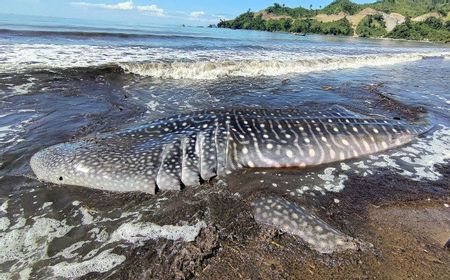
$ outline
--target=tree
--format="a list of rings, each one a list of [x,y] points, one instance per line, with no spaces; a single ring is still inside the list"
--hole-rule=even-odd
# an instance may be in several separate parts
[[[385,28],[385,23],[382,16],[380,15],[368,15],[361,20],[356,29],[356,33],[361,37],[383,37],[387,32]]]
[[[443,22],[439,19],[435,17],[430,17],[425,20],[425,22],[426,24],[431,27],[437,29],[441,29],[443,26]]]

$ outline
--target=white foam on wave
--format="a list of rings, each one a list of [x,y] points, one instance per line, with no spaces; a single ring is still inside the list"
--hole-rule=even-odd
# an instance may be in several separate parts
[[[15,145],[23,141],[22,135],[27,126],[33,122],[37,118],[38,114],[33,110],[20,110],[13,112],[8,112],[0,115],[0,146],[7,146],[10,148]]]
[[[13,94],[16,95],[21,95],[28,94],[32,88],[35,84],[36,78],[31,77],[26,80],[28,81],[22,84],[9,86]]]
[[[58,220],[48,217],[53,204],[45,201],[40,209],[47,212],[38,216],[26,217],[23,209],[19,209],[19,213],[8,213],[9,201],[5,201],[0,207],[1,214],[5,216],[0,217],[0,278],[10,279],[14,278],[27,279],[35,277],[36,273],[51,278],[73,278],[80,277],[92,272],[104,273],[112,270],[124,262],[126,258],[110,248],[141,246],[148,240],[160,238],[187,242],[194,241],[200,232],[206,225],[202,220],[192,225],[183,222],[179,225],[158,225],[154,223],[141,221],[143,216],[141,212],[124,212],[120,217],[110,218],[93,209],[87,209],[78,201],[73,201],[74,211],[71,219]],[[71,234],[72,229],[86,227],[90,228],[86,239],[81,240],[75,239],[73,243],[66,241],[65,248],[61,248],[59,252],[54,255],[48,255],[49,249],[53,247],[55,241],[61,238],[72,241]],[[6,214],[10,214],[15,218],[7,217]],[[157,203],[150,208],[158,207]],[[107,222],[108,230],[104,227]]]
[[[351,52],[352,47],[348,46],[334,50],[331,46],[325,50],[309,49],[301,50],[244,50],[240,49],[210,50],[186,50],[167,48],[153,48],[137,46],[108,46],[74,45],[69,46],[53,44],[0,44],[0,72],[18,72],[33,69],[47,69],[100,66],[108,64],[117,64],[127,72],[147,76],[165,79],[215,79],[228,76],[240,76],[249,77],[265,75],[269,76],[293,73],[308,73],[314,71],[327,71],[337,69],[387,65],[417,60],[426,57],[450,57],[450,52],[444,49],[432,48],[427,49],[401,48],[371,48],[364,50],[364,54],[356,55],[356,50]]]
[[[366,55],[340,56],[321,58],[304,58],[300,59],[292,57],[290,60],[235,60],[213,61],[177,62],[159,62],[137,63],[118,63],[127,73],[129,73],[163,79],[180,79],[211,80],[226,77],[246,77],[269,76],[275,76],[291,74],[303,74],[313,72],[328,71],[340,69],[348,69],[364,67],[371,67],[384,66],[414,61],[419,60],[431,54],[428,53],[408,53],[406,54],[378,54]]]
[[[400,175],[412,180],[419,181],[423,180],[436,181],[443,177],[436,167],[440,164],[446,164],[450,162],[450,128],[440,124],[435,131],[403,147],[390,151],[370,156],[361,160],[342,163],[336,167],[331,167],[327,168],[321,173],[313,171],[306,173],[300,180],[301,186],[294,190],[289,191],[291,195],[300,196],[306,193],[312,194],[316,192],[323,194],[330,192],[341,192],[345,187],[345,183],[348,179],[348,175],[352,173],[362,176],[367,176],[375,174],[381,168],[387,168],[392,170]]]
[[[148,102],[147,102],[146,106],[153,112],[157,110],[157,109],[160,105],[159,102],[155,101],[156,100],[152,100]]]
[[[48,44],[0,44],[0,72],[7,73],[11,73],[35,69],[42,69],[65,68],[99,66],[107,64],[120,63],[176,61],[189,61],[193,62],[202,60],[211,61],[218,61],[226,59],[237,60],[244,58],[268,60],[275,59],[289,59],[293,53],[280,51],[264,51],[210,50],[185,50],[166,48],[151,48],[135,46],[115,46],[71,45],[70,48],[66,45]]]

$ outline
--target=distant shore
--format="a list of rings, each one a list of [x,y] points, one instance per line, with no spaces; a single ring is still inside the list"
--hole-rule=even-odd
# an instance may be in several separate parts
[[[412,10],[405,10],[396,6],[388,7],[380,6],[382,2],[377,2],[373,5],[359,5],[347,0],[338,0],[333,2],[328,6],[319,10],[306,9],[301,7],[291,8],[276,4],[258,12],[248,11],[231,20],[223,20],[216,25],[220,28],[243,29],[276,32],[286,32],[296,34],[308,34],[341,35],[370,38],[404,39],[409,41],[450,43],[450,5],[435,5],[424,10],[416,7]]]

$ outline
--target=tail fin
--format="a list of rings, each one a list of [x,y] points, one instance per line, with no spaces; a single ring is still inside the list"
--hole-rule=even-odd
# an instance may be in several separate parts
[[[429,118],[429,114],[428,113],[424,113],[420,119],[420,120],[416,122],[412,122],[409,126],[413,131],[415,133],[418,135],[421,135],[426,133],[433,129],[434,125],[435,124],[432,124]]]

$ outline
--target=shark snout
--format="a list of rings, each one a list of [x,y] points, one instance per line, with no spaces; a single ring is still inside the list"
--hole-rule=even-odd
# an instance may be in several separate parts
[[[122,164],[124,158],[117,158],[114,150],[111,150],[104,146],[103,147],[91,141],[82,141],[74,143],[64,143],[49,147],[40,151],[33,155],[30,161],[31,168],[39,180],[51,183],[62,185],[82,186],[111,191],[127,191],[131,189],[149,193],[155,193],[156,189],[155,184],[147,174],[139,169],[128,167]],[[131,162],[130,165],[137,166]]]
[[[71,162],[75,156],[73,144],[68,143],[64,143],[49,147],[38,152],[31,157],[30,164],[31,168],[38,179],[40,180],[57,184],[65,184],[65,178],[67,178],[69,174],[67,174],[71,169]]]

